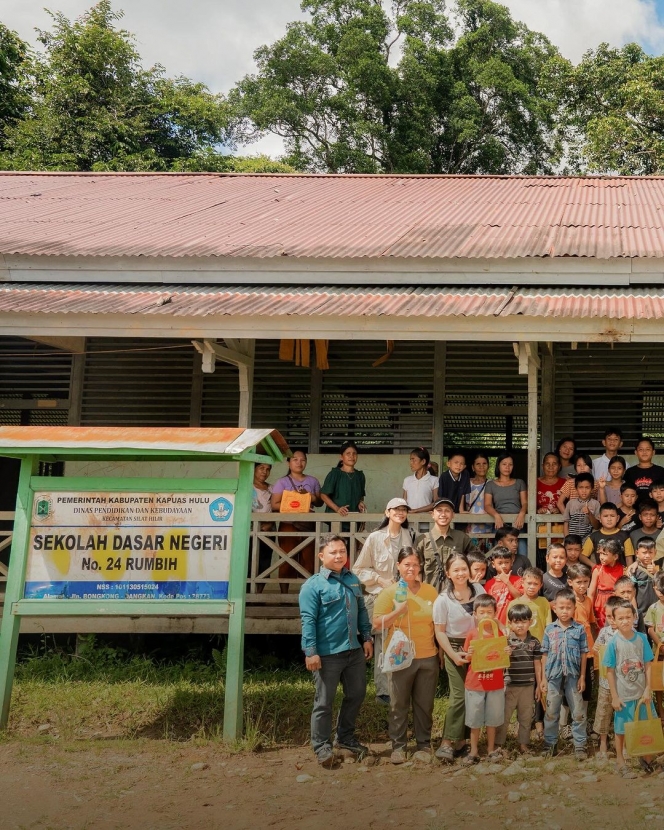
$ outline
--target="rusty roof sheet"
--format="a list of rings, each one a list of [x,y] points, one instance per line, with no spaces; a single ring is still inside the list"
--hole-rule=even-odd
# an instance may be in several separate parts
[[[0,173],[0,254],[99,256],[374,258],[396,257],[459,258],[581,257],[664,257],[664,177],[563,177],[156,174]]]
[[[0,284],[0,313],[43,314],[157,315],[179,317],[198,317],[230,315],[256,317],[302,316],[363,317],[385,316],[408,317],[438,317],[459,316],[504,317],[522,315],[533,317],[554,316],[571,318],[662,319],[664,315],[664,288],[632,289],[602,289],[407,287],[325,287],[243,286],[225,287],[191,286],[165,289],[152,286],[29,284]]]

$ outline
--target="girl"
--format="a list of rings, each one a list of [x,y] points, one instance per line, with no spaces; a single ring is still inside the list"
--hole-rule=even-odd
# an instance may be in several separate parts
[[[433,508],[438,486],[438,478],[430,473],[430,455],[426,447],[417,447],[410,454],[409,463],[412,474],[404,479],[402,497],[407,502],[410,513],[423,513],[430,512]]]
[[[390,698],[389,735],[392,742],[391,763],[400,764],[406,761],[408,714],[412,704],[413,713],[413,731],[417,746],[411,760],[431,763],[431,735],[433,719],[433,708],[439,672],[439,661],[433,621],[433,605],[438,595],[435,587],[422,582],[423,556],[408,545],[398,552],[397,567],[400,577],[407,585],[407,600],[395,605],[396,584],[384,589],[374,604],[373,627],[377,632],[387,627],[386,637],[388,643],[396,626],[405,632],[415,645],[415,657],[408,668],[390,674]]]
[[[449,682],[449,699],[444,722],[442,742],[435,756],[445,763],[453,763],[454,758],[468,754],[465,738],[465,678],[469,659],[463,651],[463,646],[466,636],[475,629],[475,619],[473,613],[473,601],[477,595],[486,593],[481,585],[471,582],[470,567],[466,556],[460,553],[452,553],[445,562],[446,584],[434,604],[433,617],[437,641],[444,653],[444,660]]]
[[[573,461],[577,451],[575,439],[569,436],[563,438],[558,442],[554,451],[559,458],[561,467],[560,474],[564,477],[572,477],[575,473]]]
[[[320,492],[326,513],[337,513],[343,517],[356,512],[365,512],[365,477],[363,472],[355,469],[358,457],[357,445],[351,440],[342,443],[340,450],[340,461],[327,475]],[[350,523],[343,523],[342,532],[348,532],[350,528]]]
[[[568,500],[578,497],[575,485],[574,478],[569,478],[561,489],[557,504],[558,512],[565,513],[565,506]],[[579,454],[574,463],[575,475],[582,473],[590,473],[592,476],[592,461],[589,455],[585,454]],[[598,492],[597,483],[595,483],[591,492],[590,498],[597,498]]]
[[[477,452],[473,459],[471,468],[473,475],[470,480],[471,492],[466,496],[462,496],[459,513],[485,514],[485,491],[487,483],[487,476],[489,465],[489,458],[484,452]],[[466,526],[466,531],[471,538],[473,546],[485,553],[492,544],[488,538],[473,538],[473,534],[490,534],[493,527],[489,524],[472,523]]]
[[[625,459],[620,456],[615,456],[610,462],[608,466],[609,478],[600,477],[598,481],[599,500],[602,505],[606,502],[611,502],[620,509],[622,505],[620,489],[623,483],[624,474],[627,467]]]
[[[399,551],[412,545],[413,539],[408,523],[408,505],[404,499],[396,498],[388,502],[385,511],[385,518],[378,528],[368,536],[352,569],[364,587],[367,612],[370,619],[373,615],[374,604],[381,592],[395,584]],[[374,678],[376,690],[376,697],[379,703],[389,705],[390,701],[386,674],[382,672],[377,658],[382,646],[382,637],[379,629],[375,636]]]
[[[266,463],[257,463],[254,468],[252,509],[252,513],[272,513],[271,501],[273,487],[266,482],[271,472],[271,465]],[[272,548],[262,539],[258,539],[258,552],[257,577],[269,569],[272,558]],[[269,532],[275,530],[273,522],[261,522],[258,529],[262,532]],[[256,593],[262,593],[265,586],[265,582],[256,582],[255,587]],[[248,577],[251,578],[251,556],[249,562]]]
[[[594,566],[588,594],[593,603],[593,608],[598,628],[603,628],[606,623],[605,605],[609,596],[613,593],[616,582],[624,573],[624,550],[622,545],[618,540],[611,539],[598,542],[597,553],[600,564]]]
[[[272,487],[271,507],[274,512],[280,512],[283,491],[293,491],[311,494],[311,511],[322,503],[320,496],[320,484],[317,479],[304,473],[307,463],[307,453],[303,450],[295,450],[288,462],[288,474],[278,479]],[[302,542],[302,538],[292,535],[296,531],[312,533],[316,526],[309,522],[279,522],[279,546],[286,555]],[[315,545],[313,540],[293,557],[312,575],[314,571]],[[278,573],[280,579],[304,577],[287,562],[281,562]],[[280,582],[281,593],[288,593],[289,582]],[[289,534],[282,537],[282,533]]]

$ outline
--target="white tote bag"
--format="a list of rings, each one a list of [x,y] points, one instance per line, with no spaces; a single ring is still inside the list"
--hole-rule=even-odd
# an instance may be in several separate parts
[[[380,658],[380,668],[383,673],[391,673],[402,670],[410,666],[415,656],[415,647],[410,637],[410,617],[408,613],[408,623],[409,633],[408,637],[400,628],[395,627],[391,638],[387,647],[385,645],[386,640],[384,623],[381,624],[381,628],[383,647]]]

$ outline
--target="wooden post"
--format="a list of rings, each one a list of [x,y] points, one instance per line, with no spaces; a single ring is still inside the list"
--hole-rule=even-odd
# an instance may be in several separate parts
[[[446,387],[446,341],[435,341],[434,346],[434,374],[433,397],[433,422],[432,453],[440,455],[442,460],[444,451],[444,411]]]
[[[73,354],[70,382],[68,421],[68,425],[73,426],[80,426],[82,405],[85,362],[85,354]],[[86,343],[85,337],[82,343]]]
[[[536,494],[538,471],[538,373],[537,344],[531,344],[533,353],[528,356],[528,532],[527,536],[529,557],[533,565],[535,563],[537,536],[536,514],[537,516]]]
[[[238,420],[238,426],[248,428],[251,426],[253,395],[255,344],[255,340],[248,340],[240,340],[242,352],[252,359],[249,365],[238,364],[239,376],[239,380],[240,398]]]
[[[203,385],[204,381],[202,367],[202,361],[198,359],[196,353],[194,352],[193,366],[190,399],[190,404],[189,427],[201,427],[203,391]]]
[[[554,359],[552,354],[545,346],[541,358],[542,367],[541,372],[541,446],[543,451],[553,451],[555,444],[555,382]]]
[[[26,571],[32,503],[31,477],[37,473],[39,462],[37,457],[22,458],[19,480],[11,555],[11,564],[7,580],[0,637],[0,729],[5,729],[8,723],[17,647],[20,625],[20,617],[14,613],[14,606],[23,596]]]

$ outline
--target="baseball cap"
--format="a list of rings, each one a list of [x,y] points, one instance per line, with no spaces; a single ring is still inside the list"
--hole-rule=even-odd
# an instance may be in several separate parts
[[[437,500],[434,504],[432,510],[441,505],[446,505],[452,508],[452,510],[457,511],[454,502],[450,499],[446,498],[442,498]]]
[[[402,498],[392,498],[388,503],[385,510],[394,509],[400,507],[404,507],[408,508],[407,502]]]

